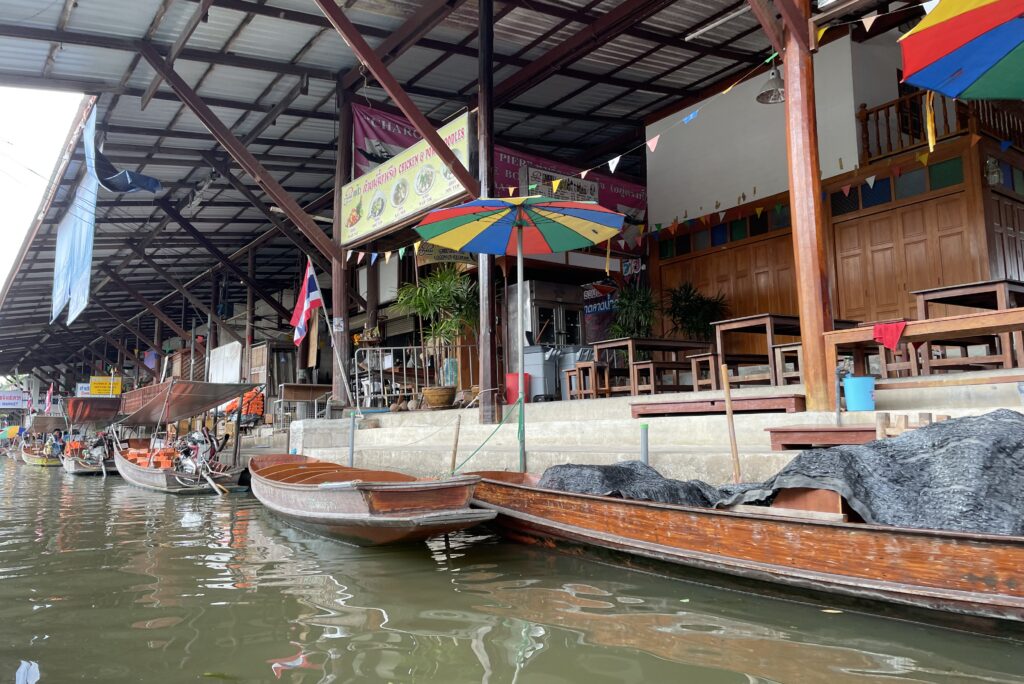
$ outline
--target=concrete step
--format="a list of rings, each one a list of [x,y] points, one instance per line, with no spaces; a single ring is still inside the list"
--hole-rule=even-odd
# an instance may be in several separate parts
[[[731,457],[728,451],[675,447],[677,448],[651,448],[649,463],[665,476],[680,479],[699,479],[716,484],[732,481]],[[451,466],[451,450],[438,447],[400,448],[356,448],[354,464],[359,467],[397,470],[422,477],[440,477],[449,474]],[[540,473],[552,465],[568,463],[609,464],[640,458],[638,452],[633,450],[587,446],[574,448],[570,447],[527,449],[527,470]],[[469,459],[473,449],[459,449],[456,462],[460,472],[488,470],[518,470],[518,448],[487,446]],[[788,463],[797,452],[776,452],[757,450],[747,450],[740,453],[741,474],[744,481],[761,481],[769,478]],[[309,449],[306,455],[348,464],[348,452],[336,449]]]

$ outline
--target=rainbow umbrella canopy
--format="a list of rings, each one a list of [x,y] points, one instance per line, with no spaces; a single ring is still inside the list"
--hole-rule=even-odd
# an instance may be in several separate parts
[[[589,247],[611,239],[620,233],[625,219],[624,215],[604,208],[594,202],[570,201],[538,196],[480,199],[430,212],[416,229],[425,242],[463,252],[502,255],[515,255],[517,259],[517,286],[519,391],[519,445],[520,469],[525,471],[524,376],[524,358],[525,336],[523,329],[523,257],[527,255],[544,255]]]
[[[919,24],[900,39],[903,57],[904,79],[909,84],[961,99],[1024,99],[1024,0],[942,0]]]

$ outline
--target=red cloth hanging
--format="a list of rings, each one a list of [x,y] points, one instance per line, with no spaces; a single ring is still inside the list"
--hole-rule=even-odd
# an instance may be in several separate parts
[[[885,348],[892,351],[896,350],[904,330],[907,324],[904,320],[899,322],[883,323],[874,324],[873,329],[873,339],[877,342],[881,343]]]

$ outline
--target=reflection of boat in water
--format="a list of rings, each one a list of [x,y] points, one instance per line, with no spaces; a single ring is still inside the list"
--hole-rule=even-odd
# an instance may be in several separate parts
[[[441,534],[458,531],[492,519],[494,513],[469,508],[477,477],[461,476],[437,480],[422,480],[397,472],[356,469],[301,456],[284,454],[257,456],[250,463],[253,494],[267,507],[285,519],[331,537],[360,546],[371,546],[418,541]]]
[[[120,413],[121,399],[106,397],[73,397],[67,399],[65,403],[69,425],[69,432],[73,433],[76,426],[80,426],[82,434],[75,436],[69,436],[65,452],[62,456],[62,463],[66,472],[75,475],[105,475],[116,472],[111,445],[104,435],[89,437],[89,429],[111,424]]]
[[[219,446],[204,430],[182,438],[170,446],[154,436],[147,440],[129,440],[126,444],[115,438],[114,457],[117,470],[125,480],[137,486],[166,493],[185,494],[218,493],[237,484],[244,466],[234,463],[224,463],[219,457]],[[249,384],[220,384],[173,379],[166,382],[141,388],[127,393],[123,396],[122,411],[127,415],[119,421],[119,425],[127,427],[158,426],[192,417],[242,395],[254,386]]]
[[[705,572],[720,573],[744,582],[770,583],[795,593],[833,594],[886,613],[938,622],[966,630],[1024,633],[1024,582],[1020,582],[1020,568],[1024,566],[1024,538],[890,527],[780,515],[697,508],[602,496],[593,496],[538,488],[536,475],[505,472],[485,472],[474,496],[474,504],[499,513],[495,523],[512,538],[527,540],[540,539],[586,545],[647,558]]]

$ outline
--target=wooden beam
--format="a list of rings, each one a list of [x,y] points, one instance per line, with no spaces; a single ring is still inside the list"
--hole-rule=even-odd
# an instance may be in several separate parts
[[[747,0],[752,12],[759,22],[775,52],[782,56],[785,46],[783,25],[779,22],[776,11],[770,0]]]
[[[188,331],[184,330],[179,324],[161,310],[138,293],[136,289],[131,286],[109,267],[101,266],[100,269],[110,280],[119,286],[124,290],[126,294],[163,322],[178,336],[185,340],[190,339],[191,335]]]
[[[673,4],[674,0],[634,0],[623,3],[589,23],[584,29],[575,33],[563,42],[500,83],[495,89],[495,107],[511,100],[537,85],[566,66],[580,59],[590,52],[618,36],[630,28]],[[331,0],[317,0],[319,4]]]
[[[434,128],[392,75],[385,65],[333,0],[314,0],[318,6],[359,60],[372,74],[414,127],[427,142],[468,193],[474,197],[479,196],[479,184],[450,148],[443,141]]]
[[[229,257],[222,252],[200,231],[196,228],[166,199],[161,199],[158,203],[168,216],[230,271],[243,282],[252,287],[257,296],[273,308],[278,315],[290,320],[291,312],[286,309],[263,288],[255,279],[250,279],[246,271],[233,262]]]
[[[220,318],[211,307],[202,302],[198,297],[185,288],[183,284],[168,273],[146,254],[143,249],[135,245],[128,245],[142,261],[148,265],[162,279],[169,284],[197,309],[208,316],[219,328],[235,341],[244,344],[243,338],[227,323]]]
[[[162,351],[154,340],[145,335],[139,328],[123,317],[114,310],[102,302],[97,300],[95,304],[117,322],[119,326],[124,328],[136,336],[142,342],[153,348],[161,355],[163,355]]]
[[[125,358],[131,361],[135,364],[137,371],[143,371],[152,378],[156,377],[155,372],[146,365],[143,360],[138,357],[119,340],[99,328],[89,321],[84,321],[85,325],[98,334],[110,344],[116,348],[123,354]]]
[[[196,7],[172,46],[167,56],[167,64],[172,65],[179,55],[192,35],[208,12],[214,0],[201,0]],[[163,79],[158,72],[151,81],[144,93],[141,100],[141,109],[145,110]]]
[[[810,14],[801,10],[797,5],[803,5],[803,0],[773,0],[782,17],[783,22],[791,35],[795,38],[795,43],[787,43],[786,48],[798,47],[805,52],[810,52],[809,28]]]
[[[807,409],[811,411],[830,411],[829,392],[836,368],[828,368],[823,333],[832,329],[833,325],[825,248],[812,54],[801,46],[796,31],[788,31],[786,35],[785,73],[786,91],[785,101],[788,169],[797,296],[803,348],[803,372]],[[810,0],[798,0],[805,21],[810,14]]]
[[[292,103],[302,92],[307,81],[301,76],[297,82],[274,107],[267,112],[263,116],[241,139],[242,144],[247,146],[253,142],[261,133],[274,124],[279,116],[283,114]],[[274,144],[280,144],[280,141]]]
[[[340,246],[332,242],[289,194],[246,148],[198,95],[165,61],[151,45],[143,43],[139,48],[143,56],[164,79],[185,105],[204,125],[239,165],[285,213],[305,236],[328,258],[341,258]]]

